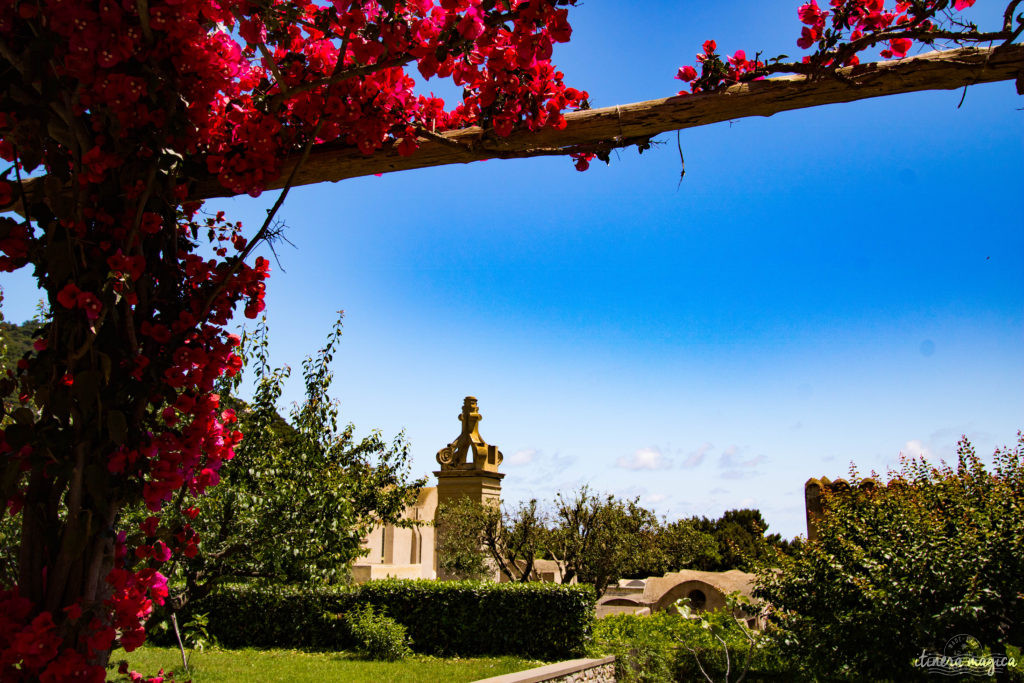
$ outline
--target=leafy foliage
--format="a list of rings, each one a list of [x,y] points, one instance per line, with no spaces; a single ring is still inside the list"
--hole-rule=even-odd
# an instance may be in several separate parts
[[[441,655],[517,654],[543,659],[556,659],[580,656],[590,640],[594,617],[595,594],[589,586],[458,581],[399,580],[391,579],[352,586],[313,587],[243,584],[226,584],[185,608],[185,619],[191,610],[209,614],[209,631],[226,647],[288,647],[344,649],[354,644],[343,620],[337,617],[365,605],[405,626],[416,652]]]
[[[784,630],[787,649],[814,675],[843,678],[915,677],[911,662],[925,651],[941,653],[948,640],[959,633],[971,635],[995,654],[1024,643],[1024,437],[1019,433],[1017,447],[998,449],[993,456],[994,470],[988,470],[965,437],[959,444],[957,466],[933,466],[922,460],[904,459],[886,487],[852,473],[849,489],[825,494],[825,514],[818,527],[820,537],[792,558],[782,557],[778,570],[766,570],[760,575],[761,595],[776,608],[774,620]]]
[[[766,524],[759,510],[729,510],[718,520],[696,517],[663,524],[652,511],[641,506],[637,500],[622,500],[610,495],[600,496],[585,487],[568,497],[557,496],[551,515],[539,510],[535,499],[510,511],[460,498],[441,507],[437,514],[439,568],[456,578],[478,578],[492,573],[491,562],[510,580],[528,581],[534,559],[543,557],[556,560],[562,566],[564,583],[576,580],[593,585],[600,595],[608,585],[621,578],[644,578],[687,568],[711,571],[753,567],[757,562],[770,561],[780,552],[792,552],[792,545],[776,534],[765,536]]]
[[[4,321],[0,313],[0,338],[3,342],[0,346],[0,364],[5,369],[16,365],[18,360],[31,351],[35,333],[43,324],[35,320],[26,321],[21,324],[15,324]],[[0,293],[0,300],[2,300],[2,293]]]
[[[234,459],[220,469],[221,484],[197,500],[181,495],[168,515],[177,517],[162,527],[189,529],[203,539],[203,553],[176,557],[167,565],[182,587],[172,589],[172,605],[177,608],[211,591],[216,583],[231,579],[256,578],[282,582],[335,581],[343,578],[350,562],[365,552],[360,543],[375,523],[397,523],[406,505],[413,502],[424,480],[410,481],[408,446],[401,435],[389,445],[376,431],[360,441],[354,438],[354,425],[339,427],[339,404],[328,395],[334,377],[328,368],[341,335],[340,317],[317,356],[304,360],[305,401],[292,409],[290,423],[282,419],[276,409],[289,368],[270,369],[268,361],[268,332],[265,320],[243,341],[243,357],[257,376],[254,400],[248,405],[234,398],[238,422],[246,435]],[[240,372],[224,393],[237,389],[243,376]],[[142,520],[143,535],[156,527]],[[149,536],[145,542],[152,546],[159,541]]]
[[[405,627],[386,615],[377,613],[371,605],[364,605],[353,609],[344,616],[345,623],[359,652],[368,658],[373,660],[394,661],[403,659],[411,653]]]
[[[596,622],[590,655],[616,654],[616,679],[626,683],[668,683],[673,681],[720,680],[742,680],[745,670],[747,676],[791,679],[792,672],[781,656],[775,641],[766,635],[751,630],[734,617],[733,609],[742,606],[737,604],[738,596],[734,594],[729,598],[731,607],[713,612],[691,613],[685,599],[681,600],[681,610],[665,611],[643,616],[622,614],[605,617]]]
[[[637,500],[620,500],[611,495],[602,496],[591,493],[585,485],[572,498],[556,497],[555,508],[555,524],[550,545],[551,552],[564,563],[563,583],[575,578],[594,587],[600,596],[608,585],[616,581],[630,569],[639,566],[638,560],[652,553],[658,522],[654,513],[640,506]]]
[[[463,580],[480,580],[492,574],[483,551],[484,545],[481,534],[488,525],[487,515],[502,513],[490,506],[486,507],[468,497],[462,497],[444,503],[438,506],[435,515],[437,563],[440,575]]]
[[[723,567],[720,539],[713,529],[707,528],[715,523],[695,518],[677,520],[664,525],[660,530],[658,538],[658,546],[662,556],[654,558],[652,565],[641,568],[635,577],[658,575],[664,572],[685,568],[712,571]]]
[[[543,515],[539,513],[536,499],[521,504],[511,511],[464,497],[443,504],[435,517],[439,541],[439,567],[451,577],[477,580],[493,573],[487,562],[488,557],[507,580],[525,582],[530,580],[535,560],[548,534]]]
[[[685,518],[660,526],[653,551],[640,558],[641,565],[626,575],[632,578],[641,578],[684,569],[695,569],[705,571],[723,571],[734,569],[749,571],[760,564],[773,561],[777,553],[792,554],[800,541],[787,541],[777,534],[766,534],[767,524],[759,510],[752,509],[727,510],[720,518],[695,517]]]

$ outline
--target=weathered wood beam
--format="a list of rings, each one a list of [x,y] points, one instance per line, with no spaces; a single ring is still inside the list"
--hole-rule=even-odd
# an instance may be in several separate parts
[[[476,127],[445,132],[442,140],[422,138],[417,153],[402,158],[395,149],[386,149],[367,156],[352,148],[326,145],[314,149],[295,175],[293,186],[336,181],[348,178],[496,158],[525,157],[567,153],[591,146],[621,146],[666,132],[754,116],[771,116],[780,112],[917,91],[954,89],[980,83],[1017,79],[1018,91],[1024,89],[1024,45],[1013,44],[990,48],[969,47],[929,53],[901,60],[869,63],[841,69],[833,76],[815,78],[793,75],[740,84],[717,91],[573,112],[566,115],[567,126],[563,130],[521,131],[504,138],[495,137]],[[232,195],[212,177],[197,178],[192,197],[205,199]],[[300,155],[287,159],[280,179],[267,189],[282,187]]]
[[[315,148],[296,175],[295,186],[382,173],[469,162],[505,156],[549,156],[554,150],[648,137],[667,132],[753,116],[770,116],[784,111],[926,90],[955,89],[973,84],[1015,79],[1024,74],[1024,45],[1016,44],[993,48],[966,48],[933,52],[902,60],[871,63],[840,69],[836,77],[811,80],[801,74],[739,84],[722,91],[674,97],[568,113],[564,130],[547,129],[534,133],[523,131],[504,138],[485,136],[480,127],[445,132],[446,143],[421,138],[419,151],[409,157],[401,157],[395,149],[382,150],[368,156],[350,148]],[[229,194],[212,179],[205,179],[196,186],[198,197],[210,198]],[[293,165],[286,164],[281,179],[287,178]]]

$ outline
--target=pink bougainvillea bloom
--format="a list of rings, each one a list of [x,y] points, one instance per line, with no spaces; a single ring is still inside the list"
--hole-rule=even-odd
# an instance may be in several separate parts
[[[676,77],[678,79],[687,82],[691,82],[697,78],[697,74],[696,69],[692,66],[687,65],[679,68]]]
[[[900,58],[904,57],[911,48],[913,43],[911,39],[907,38],[898,38],[890,40],[890,45],[892,52],[895,56]]]
[[[57,293],[57,298],[58,302],[62,307],[70,309],[75,308],[77,305],[78,296],[81,292],[74,283],[69,283]]]
[[[171,551],[163,541],[156,541],[153,546],[153,550],[152,557],[160,562],[166,562],[170,559],[172,554]]]
[[[798,11],[798,15],[802,23],[812,26],[818,26],[823,23],[828,14],[820,10],[815,0],[811,1],[801,6]]]
[[[797,45],[802,49],[809,49],[816,41],[818,36],[816,30],[805,26],[801,30],[801,36],[797,41]]]
[[[102,310],[102,304],[94,294],[86,292],[80,292],[77,297],[77,306],[85,311],[89,320],[96,320]]]

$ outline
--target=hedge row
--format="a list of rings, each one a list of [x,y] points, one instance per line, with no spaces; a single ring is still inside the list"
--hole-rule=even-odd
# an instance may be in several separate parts
[[[179,623],[186,623],[192,614],[207,614],[209,633],[226,647],[296,647],[347,650],[352,644],[340,615],[367,603],[405,626],[416,652],[448,656],[495,655],[517,655],[549,660],[581,656],[590,642],[594,618],[595,594],[590,586],[567,586],[538,583],[450,582],[390,579],[348,587],[310,589],[291,586],[228,585],[187,607],[178,617]]]

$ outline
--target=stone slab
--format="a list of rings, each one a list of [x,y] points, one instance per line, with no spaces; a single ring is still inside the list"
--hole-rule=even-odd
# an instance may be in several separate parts
[[[614,683],[614,655],[598,659],[591,659],[583,658],[555,663],[524,671],[501,675],[481,680],[473,683],[541,683],[551,681],[593,681],[597,683]]]

